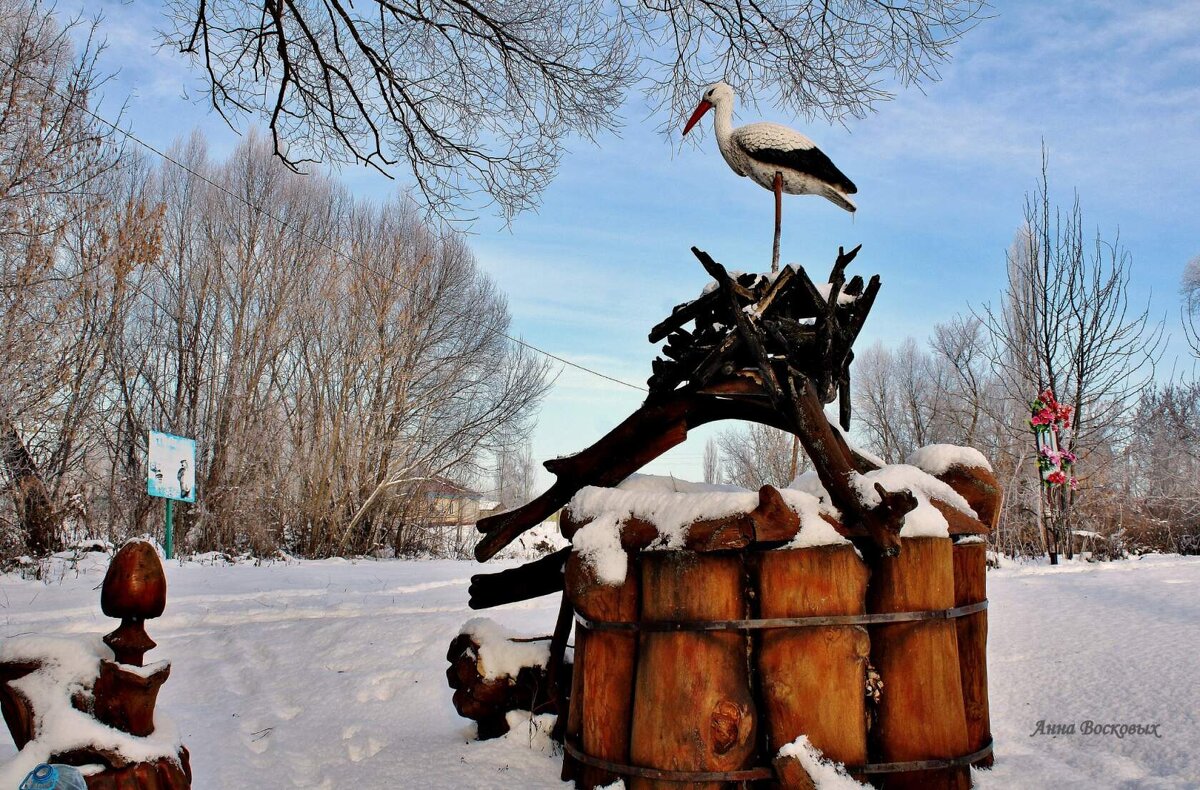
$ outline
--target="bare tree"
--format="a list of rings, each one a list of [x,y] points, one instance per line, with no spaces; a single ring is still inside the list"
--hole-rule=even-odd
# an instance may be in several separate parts
[[[1181,280],[1181,291],[1183,299],[1183,304],[1181,313],[1185,334],[1193,355],[1200,360],[1200,256],[1196,256],[1186,264]]]
[[[724,482],[750,489],[757,489],[765,485],[780,487],[787,486],[792,480],[793,438],[789,433],[757,423],[750,423],[744,426],[725,430],[717,434],[716,445],[720,455],[720,466]],[[807,468],[807,458],[800,458],[800,470]]]
[[[402,163],[429,207],[447,214],[463,208],[472,191],[482,191],[506,217],[534,205],[556,168],[565,136],[615,128],[626,90],[644,76],[650,101],[667,115],[664,125],[673,127],[707,82],[728,79],[749,96],[769,97],[786,109],[833,118],[863,115],[889,94],[880,86],[880,74],[890,74],[904,84],[935,78],[953,43],[975,20],[984,4],[978,0],[836,0],[832,2],[760,3],[731,0],[581,3],[574,0],[367,0],[359,5],[338,0],[265,0],[257,5],[228,0],[171,0],[168,13],[175,27],[166,36],[204,71],[210,103],[232,122],[241,113],[267,117],[277,154],[295,169],[314,161],[361,162],[383,171]]]
[[[1124,473],[1124,485],[1115,489],[1120,498],[1112,503],[1117,528],[1129,548],[1174,551],[1187,550],[1192,542],[1191,551],[1200,551],[1195,541],[1200,540],[1200,382],[1147,387],[1141,394],[1137,406],[1137,429],[1115,469]]]
[[[496,456],[495,492],[497,501],[505,509],[511,509],[523,505],[533,497],[536,480],[536,467],[533,459],[531,447],[527,442],[515,448],[501,448]]]
[[[855,358],[855,412],[868,446],[889,462],[900,462],[919,447],[936,442],[960,442],[952,423],[951,386],[953,374],[943,357],[923,351],[911,336],[893,350],[877,343]]]
[[[1051,206],[1047,174],[1047,160],[1044,152],[1041,176],[1036,192],[1027,197],[1024,223],[1008,255],[1008,285],[999,307],[986,306],[976,314],[992,338],[991,360],[1012,402],[1027,402],[1049,387],[1061,402],[1074,407],[1074,421],[1064,447],[1078,456],[1079,496],[1099,480],[1093,477],[1104,469],[1102,458],[1130,436],[1133,412],[1131,402],[1151,378],[1162,344],[1162,323],[1151,320],[1148,307],[1131,306],[1128,291],[1133,261],[1118,239],[1108,242],[1098,235],[1090,244],[1084,241],[1083,221],[1078,195],[1068,211]],[[1054,507],[1046,544],[1052,560],[1057,561],[1057,545],[1063,541],[1069,558],[1075,492],[1067,492]],[[1024,419],[1012,423],[1013,433],[1029,437]]]
[[[90,418],[103,372],[101,350],[122,298],[120,264],[111,257],[119,228],[133,229],[117,218],[124,207],[118,184],[121,152],[83,111],[89,96],[106,81],[95,69],[99,46],[93,36],[96,28],[72,20],[61,26],[48,8],[39,3],[0,0],[0,382],[0,466],[6,471],[14,508],[8,544],[39,554],[60,546],[65,476],[86,450],[77,441]]]
[[[705,483],[713,484],[721,482],[721,466],[720,451],[717,443],[711,436],[706,442],[703,457],[703,479]]]

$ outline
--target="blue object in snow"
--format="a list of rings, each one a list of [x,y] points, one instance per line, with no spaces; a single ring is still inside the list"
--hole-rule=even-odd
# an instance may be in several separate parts
[[[19,786],[19,790],[87,790],[86,782],[82,774],[73,766],[58,764],[41,764],[31,771]]]

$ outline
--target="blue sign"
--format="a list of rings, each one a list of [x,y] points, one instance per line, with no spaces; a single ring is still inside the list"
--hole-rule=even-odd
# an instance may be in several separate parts
[[[148,460],[147,493],[152,496],[187,502],[195,502],[195,440],[151,430],[148,436]]]

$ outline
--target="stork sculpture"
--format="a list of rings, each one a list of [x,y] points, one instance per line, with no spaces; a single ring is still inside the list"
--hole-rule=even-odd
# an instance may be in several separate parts
[[[782,193],[821,195],[850,213],[857,210],[849,195],[857,193],[856,187],[808,137],[790,128],[775,123],[763,122],[751,124],[734,129],[732,123],[734,92],[727,83],[719,82],[709,87],[683,130],[685,136],[709,109],[715,109],[714,129],[719,150],[729,165],[737,174],[748,177],[775,194],[775,221],[772,272],[778,271],[781,228]]]

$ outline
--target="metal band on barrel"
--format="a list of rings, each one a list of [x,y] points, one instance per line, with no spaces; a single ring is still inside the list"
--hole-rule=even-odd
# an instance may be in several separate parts
[[[942,610],[854,615],[813,616],[805,617],[672,622],[668,621],[608,622],[591,620],[576,612],[575,618],[579,626],[589,630],[600,631],[604,630],[658,632],[701,631],[744,631],[768,629],[850,625],[872,625],[896,623],[955,619],[986,610],[988,605],[987,599],[979,602]]]
[[[564,744],[565,751],[573,758],[583,764],[619,775],[682,783],[752,781],[776,778],[773,769],[762,767],[723,772],[713,771],[699,771],[695,772],[659,769],[615,763],[585,753],[568,739]],[[881,774],[944,769],[971,765],[992,753],[993,743],[990,739],[985,746],[970,754],[954,758],[884,763],[874,763],[844,767],[847,772],[853,774]]]

